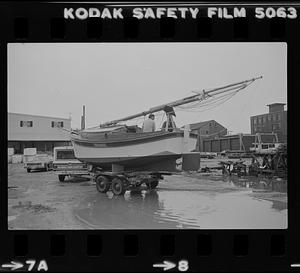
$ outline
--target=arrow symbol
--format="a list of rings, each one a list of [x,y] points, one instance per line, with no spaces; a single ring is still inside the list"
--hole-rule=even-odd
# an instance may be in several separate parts
[[[11,270],[15,270],[23,267],[23,264],[21,263],[12,261],[10,264],[2,264],[2,267],[5,268],[11,268]]]
[[[161,264],[153,264],[153,267],[163,268],[164,272],[165,271],[173,268],[177,265],[173,263],[168,261],[163,261],[163,263]]]

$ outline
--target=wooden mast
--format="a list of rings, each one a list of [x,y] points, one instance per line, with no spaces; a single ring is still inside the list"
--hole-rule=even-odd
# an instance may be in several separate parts
[[[242,89],[246,87],[249,84],[257,80],[262,78],[262,76],[258,77],[228,85],[212,89],[207,91],[205,90],[201,91],[201,92],[191,96],[178,100],[168,103],[153,107],[146,111],[142,112],[132,115],[119,119],[113,120],[105,123],[99,126],[108,126],[116,124],[122,121],[130,120],[141,116],[145,116],[148,114],[153,113],[164,110],[165,106],[173,107],[197,101],[201,101],[207,98],[208,97],[231,91],[238,88],[239,87]]]

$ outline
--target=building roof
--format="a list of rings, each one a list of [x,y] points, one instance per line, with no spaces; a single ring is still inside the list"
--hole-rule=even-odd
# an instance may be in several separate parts
[[[217,122],[214,120],[209,120],[207,121],[206,121],[195,123],[190,124],[190,129],[193,130],[199,129],[203,127],[211,122]]]
[[[64,118],[58,117],[48,116],[38,115],[30,114],[16,113],[12,112],[8,112],[8,115],[12,114],[13,115],[27,116],[34,117],[48,118],[55,119],[65,120],[69,120],[72,118]]]
[[[286,103],[271,103],[273,104],[269,104],[266,106],[270,106],[281,105],[286,105]]]

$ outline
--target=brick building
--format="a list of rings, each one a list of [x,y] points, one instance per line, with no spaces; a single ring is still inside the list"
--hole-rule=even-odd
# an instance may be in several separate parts
[[[251,134],[262,133],[276,133],[280,142],[286,142],[287,140],[287,112],[284,108],[285,103],[274,103],[266,106],[269,106],[269,112],[265,114],[262,114],[250,117],[251,130]]]

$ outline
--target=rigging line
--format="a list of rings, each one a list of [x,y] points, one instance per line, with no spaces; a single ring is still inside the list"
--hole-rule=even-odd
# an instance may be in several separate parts
[[[237,85],[232,87],[232,86],[224,88],[222,91],[222,93],[225,92],[233,91],[234,89],[234,92],[239,91],[240,91],[245,88],[253,82],[255,80],[250,81],[252,82],[245,83],[241,83]],[[203,105],[208,104],[202,101],[200,101],[185,107],[186,106],[181,106],[181,108],[188,108],[197,107],[198,104],[202,103]],[[219,92],[219,94],[211,95],[209,97],[214,98],[220,94]],[[228,94],[223,95],[225,96]],[[209,101],[210,98],[208,98]]]
[[[223,95],[216,98],[209,99],[205,102],[196,104],[189,107],[182,107],[185,108],[192,108],[190,109],[194,108],[201,107],[208,105],[210,105],[210,104],[220,100],[224,98],[225,97],[229,96],[231,94],[225,94],[227,95]]]
[[[224,103],[232,97],[235,95],[233,93],[233,95],[227,98],[226,98],[218,104],[213,106],[209,108],[206,108],[202,110],[194,111],[190,111],[193,112],[197,112],[199,113],[213,109]],[[190,110],[185,110],[188,111]]]
[[[225,102],[224,100],[223,104]],[[229,97],[228,99],[230,99]]]
[[[236,93],[240,91],[239,90],[237,91],[231,94],[233,95],[229,96],[227,97],[229,98],[224,98],[224,101],[220,102],[222,103],[217,104],[217,106],[222,104],[230,99],[236,94],[238,94]]]
[[[205,103],[192,105],[192,106],[181,107],[178,109],[183,109],[183,110],[185,109],[190,110],[202,108],[212,104],[225,98],[223,98],[222,96],[222,98],[214,99],[215,100],[210,100]],[[227,94],[226,98],[228,96]]]
[[[209,91],[212,91],[217,92],[215,95],[218,95],[222,93],[227,92],[229,91],[238,89],[239,90],[243,89],[250,85],[253,81],[253,80],[250,82],[243,82],[233,85],[228,86],[226,87],[218,88],[217,90],[215,89],[207,90],[203,90],[203,94],[206,95],[204,94],[208,95]],[[214,96],[214,95],[210,95],[210,96]]]
[[[199,102],[196,102],[196,103],[189,106],[178,106],[178,108],[185,109],[196,107],[200,105],[204,106],[205,105],[209,104],[213,101],[215,101],[224,97],[229,96],[233,93],[237,93],[238,92],[244,88],[246,87],[243,86],[239,88],[239,89],[229,93],[216,97],[216,95],[213,97],[206,100],[208,101],[204,102],[203,101]]]
[[[217,107],[216,105],[215,107],[213,107],[210,109],[205,109],[207,110],[205,111],[210,110]],[[229,99],[231,98],[229,98],[223,102],[221,103],[223,103]],[[204,110],[200,111],[198,112],[204,112]],[[227,131],[227,128],[223,129],[225,130],[226,129]],[[233,95],[232,94],[232,96],[233,96]]]
[[[230,98],[235,94],[237,93],[235,91],[234,94],[226,94],[226,97],[224,94],[223,96],[213,100],[214,101],[210,100],[210,101],[205,103],[205,104],[198,105],[198,107],[193,106],[193,107],[178,108],[182,111],[186,111],[185,110],[187,111],[196,112],[195,108],[196,109],[209,107],[207,106],[211,106],[219,102],[220,101],[221,101],[228,98],[229,96]]]
[[[200,109],[206,109],[206,108],[216,104],[220,101],[222,101],[226,98],[222,98],[222,100],[213,101],[204,105],[200,105],[197,107],[188,108],[180,109],[182,111],[189,111],[194,112],[199,110]]]
[[[242,89],[245,87],[243,86],[242,85],[239,89],[229,93],[230,94],[226,94],[218,97],[219,98],[214,98],[213,102],[212,100],[207,101],[209,102],[203,103],[202,102],[202,106],[201,104],[200,107],[212,105],[216,103],[216,102],[224,99],[224,98],[226,99],[227,97],[231,97],[230,98],[237,93]]]

